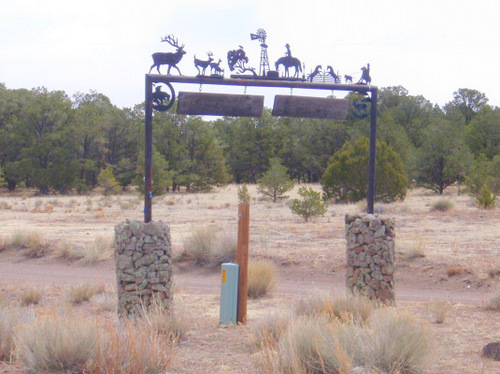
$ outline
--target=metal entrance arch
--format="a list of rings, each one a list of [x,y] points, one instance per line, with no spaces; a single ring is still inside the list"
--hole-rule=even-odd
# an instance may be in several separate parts
[[[233,78],[216,78],[200,76],[196,77],[146,74],[145,81],[145,184],[144,211],[144,219],[146,223],[152,221],[152,182],[153,178],[152,171],[153,137],[153,110],[167,111],[174,103],[176,96],[172,83],[226,86],[254,87],[302,89],[355,92],[366,95],[370,94],[369,99],[364,99],[370,102],[370,137],[368,177],[367,212],[373,214],[375,193],[375,171],[377,116],[378,87],[365,84],[339,84],[319,83],[277,79],[279,80],[263,79]],[[171,93],[163,92],[158,85],[153,92],[153,86],[161,83],[165,84]],[[366,109],[366,103],[362,104]],[[232,117],[236,115],[226,114]]]

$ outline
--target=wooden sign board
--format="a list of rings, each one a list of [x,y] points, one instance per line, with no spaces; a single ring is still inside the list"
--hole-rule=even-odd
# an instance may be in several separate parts
[[[272,115],[276,116],[325,119],[345,119],[348,109],[349,102],[347,99],[323,98],[304,96],[280,95],[276,95]]]
[[[264,96],[248,95],[224,94],[189,92],[180,92],[178,99],[177,114],[188,115],[208,115],[223,116],[246,117],[262,117]]]

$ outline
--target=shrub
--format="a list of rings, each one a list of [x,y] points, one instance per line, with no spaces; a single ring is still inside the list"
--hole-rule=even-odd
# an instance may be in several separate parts
[[[265,196],[271,198],[274,203],[279,199],[286,199],[285,193],[289,191],[294,187],[294,183],[287,174],[288,170],[285,166],[283,166],[278,158],[271,158],[269,161],[270,165],[268,171],[264,173],[258,184],[258,191]]]
[[[435,211],[446,212],[450,210],[454,207],[454,205],[451,201],[444,199],[439,199],[432,204],[431,211]]]
[[[248,188],[246,184],[241,185],[243,186],[238,186],[238,193],[237,191],[238,197],[238,203],[241,204],[249,204],[250,202],[251,197],[248,191]]]
[[[276,268],[273,262],[266,260],[259,260],[255,261],[250,261],[248,268],[248,296],[252,298],[257,298],[265,296],[268,293],[275,287],[277,283],[276,278]]]
[[[85,366],[91,358],[95,347],[98,335],[97,325],[93,322],[73,315],[60,315],[56,313],[49,313],[41,316],[35,324],[26,326],[16,331],[15,340],[17,357],[28,372],[60,371],[83,372]]]
[[[109,167],[101,171],[98,176],[98,184],[103,190],[104,195],[106,196],[119,193],[121,188],[112,171]]]
[[[21,305],[23,306],[27,306],[39,303],[42,297],[42,293],[38,290],[33,288],[32,288],[25,290],[21,295]]]
[[[0,361],[10,362],[13,361],[13,357],[15,345],[14,342],[14,332],[17,327],[21,325],[26,325],[34,322],[35,316],[32,309],[6,308],[0,307]]]
[[[322,178],[321,182],[325,199],[334,198],[342,202],[355,202],[367,198],[367,184],[366,179],[368,174],[369,142],[368,138],[362,137],[352,144],[348,142],[331,157]],[[375,199],[388,203],[398,200],[402,200],[406,197],[408,181],[400,156],[390,146],[383,142],[376,142],[376,154],[377,186]]]
[[[443,324],[447,316],[452,309],[452,305],[448,301],[442,300],[436,300],[438,301],[433,301],[427,304],[426,307],[427,310],[433,320],[434,323],[439,324]]]
[[[476,203],[480,208],[487,209],[492,209],[494,208],[496,204],[497,198],[496,194],[493,193],[487,185],[483,185],[477,194],[475,198]]]
[[[327,212],[327,208],[321,200],[321,194],[315,191],[311,188],[303,186],[299,188],[298,193],[303,199],[293,199],[292,204],[290,208],[293,214],[299,215],[304,218],[305,222],[308,222],[309,218],[321,215],[322,216]]]

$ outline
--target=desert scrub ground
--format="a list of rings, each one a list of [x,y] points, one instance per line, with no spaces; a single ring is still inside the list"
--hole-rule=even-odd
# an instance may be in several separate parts
[[[489,342],[500,340],[499,308],[487,307],[498,292],[500,269],[500,209],[484,210],[477,208],[473,199],[452,189],[441,197],[419,189],[412,191],[406,201],[390,204],[376,204],[376,212],[396,218],[396,297],[398,311],[408,311],[430,327],[436,343],[436,357],[427,370],[431,373],[500,373],[500,363],[480,358],[481,347]],[[298,186],[289,194],[291,198],[275,204],[261,199],[254,186],[249,186],[251,198],[250,258],[272,260],[276,266],[277,286],[267,297],[249,300],[248,325],[243,327],[218,325],[219,301],[219,275],[217,267],[201,267],[188,261],[177,262],[174,279],[176,288],[174,310],[186,319],[188,328],[184,339],[177,344],[167,373],[259,373],[256,350],[252,340],[254,328],[271,313],[285,314],[293,305],[316,289],[342,294],[345,282],[345,259],[344,214],[364,211],[364,204],[329,205],[327,213],[306,223],[290,211],[290,199],[297,197]],[[77,315],[101,321],[116,321],[113,305],[116,301],[112,242],[115,226],[127,219],[142,220],[142,198],[133,193],[114,196],[31,196],[28,190],[18,194],[0,194],[0,305],[42,311],[48,308],[68,308]],[[175,254],[182,253],[184,244],[195,230],[201,228],[223,233],[237,231],[237,187],[232,185],[222,190],[203,194],[170,193],[153,200],[153,219],[169,222]],[[25,373],[22,364],[14,363],[0,365],[0,373]],[[435,323],[441,300],[447,309],[442,323]],[[443,212],[432,207],[444,198],[452,206]],[[87,282],[101,290],[93,293],[87,289]]]

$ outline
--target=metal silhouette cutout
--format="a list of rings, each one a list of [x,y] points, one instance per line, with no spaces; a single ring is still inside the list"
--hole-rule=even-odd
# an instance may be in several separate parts
[[[200,76],[204,76],[207,68],[208,68],[213,61],[213,55],[211,52],[207,52],[208,60],[201,60],[196,58],[196,54],[194,57],[194,64],[198,71],[198,75]]]
[[[246,66],[249,60],[242,46],[239,46],[239,49],[235,50],[232,50],[227,53],[228,63],[230,71],[234,71],[238,72],[242,74],[248,71],[252,73],[255,78],[257,75],[254,68]]]
[[[181,60],[183,56],[186,52],[184,50],[184,43],[180,47],[177,39],[174,39],[173,35],[169,35],[164,38],[162,38],[161,42],[166,42],[177,49],[175,53],[171,52],[163,53],[165,52],[157,52],[152,55],[153,60],[154,64],[150,67],[149,74],[154,67],[156,67],[159,75],[160,73],[161,75],[160,68],[161,65],[168,65],[167,75],[169,75],[172,67],[178,70],[179,76],[181,73],[177,65]]]
[[[268,56],[267,51],[268,45],[266,44],[267,32],[261,28],[257,30],[256,34],[250,34],[252,40],[259,40],[261,48],[261,52],[259,70],[259,76],[263,77],[267,76],[270,69]]]
[[[170,93],[162,91],[162,85],[157,84],[154,91],[151,96],[152,98],[152,105],[154,110],[159,111],[166,111],[172,107],[175,101],[176,96],[173,87],[170,83],[166,82],[163,84],[169,89]]]
[[[279,65],[283,66],[285,70],[284,75],[285,78],[289,78],[289,69],[293,67],[295,70],[293,78],[299,78],[299,72],[302,72],[301,61],[297,58],[292,56],[289,44],[287,43],[285,47],[287,51],[284,57],[282,57],[276,61],[275,66],[277,71],[279,69]]]

